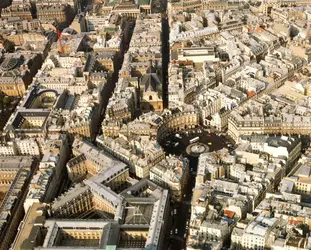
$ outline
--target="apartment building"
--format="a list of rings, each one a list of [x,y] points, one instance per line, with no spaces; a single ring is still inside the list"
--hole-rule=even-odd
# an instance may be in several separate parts
[[[166,156],[165,158],[150,169],[150,175],[149,177],[151,181],[164,188],[170,190],[170,195],[174,200],[179,201],[183,198],[184,192],[184,188],[187,182],[189,174],[189,161],[187,158],[179,159],[173,156]]]

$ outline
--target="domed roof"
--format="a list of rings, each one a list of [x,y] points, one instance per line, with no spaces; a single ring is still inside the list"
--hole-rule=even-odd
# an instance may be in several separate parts
[[[2,63],[0,67],[2,70],[7,71],[12,69],[16,67],[19,61],[19,59],[12,57],[8,58],[6,58]]]

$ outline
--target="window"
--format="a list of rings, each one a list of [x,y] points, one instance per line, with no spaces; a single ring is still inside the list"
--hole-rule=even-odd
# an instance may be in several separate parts
[[[152,100],[152,95],[150,95],[149,98],[149,100]]]

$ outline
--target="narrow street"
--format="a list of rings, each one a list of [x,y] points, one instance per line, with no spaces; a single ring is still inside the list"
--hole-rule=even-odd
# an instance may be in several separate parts
[[[162,78],[163,94],[162,92],[163,104],[164,108],[168,108],[168,66],[170,58],[169,37],[169,28],[167,16],[166,12],[167,6],[167,0],[163,0],[162,5]]]
[[[171,226],[167,229],[166,242],[166,249],[173,250],[179,250],[186,249],[186,237],[188,233],[188,228],[186,226],[190,220],[191,211],[191,207],[192,191],[195,185],[195,181],[197,169],[198,159],[197,157],[192,157],[186,154],[186,149],[189,144],[189,140],[199,136],[199,142],[208,145],[209,149],[209,152],[219,150],[227,146],[227,139],[223,136],[219,136],[213,133],[210,133],[200,129],[196,129],[195,131],[188,131],[185,133],[179,133],[182,138],[177,138],[174,133],[167,137],[161,144],[167,154],[181,155],[189,159],[189,178],[187,184],[185,188],[185,194],[181,202],[173,204],[171,204],[171,220],[168,224]]]
[[[103,101],[103,106],[100,114],[101,118],[99,132],[101,127],[101,123],[105,117],[106,108],[110,98],[113,94],[115,88],[119,78],[119,72],[122,66],[124,58],[124,56],[128,49],[131,39],[135,25],[135,22],[132,20],[126,20],[125,18],[123,28],[122,26],[123,32],[123,40],[124,38],[122,45],[120,49],[120,53],[117,56],[117,58],[115,62],[115,67],[114,71],[111,76],[111,79],[109,79],[108,85],[104,87],[102,91]]]

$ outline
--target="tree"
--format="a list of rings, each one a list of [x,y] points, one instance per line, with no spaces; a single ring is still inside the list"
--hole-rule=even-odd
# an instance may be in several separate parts
[[[3,92],[0,91],[0,101],[1,109],[2,113],[1,111],[1,116],[3,116],[4,112],[4,104],[3,100],[4,102],[3,98],[4,100],[4,96]]]
[[[3,102],[2,106],[5,106],[6,110],[7,109],[11,101],[9,96],[5,95],[3,98]]]
[[[6,39],[5,38],[3,45],[6,52],[13,53],[15,50],[15,44],[12,42]]]

